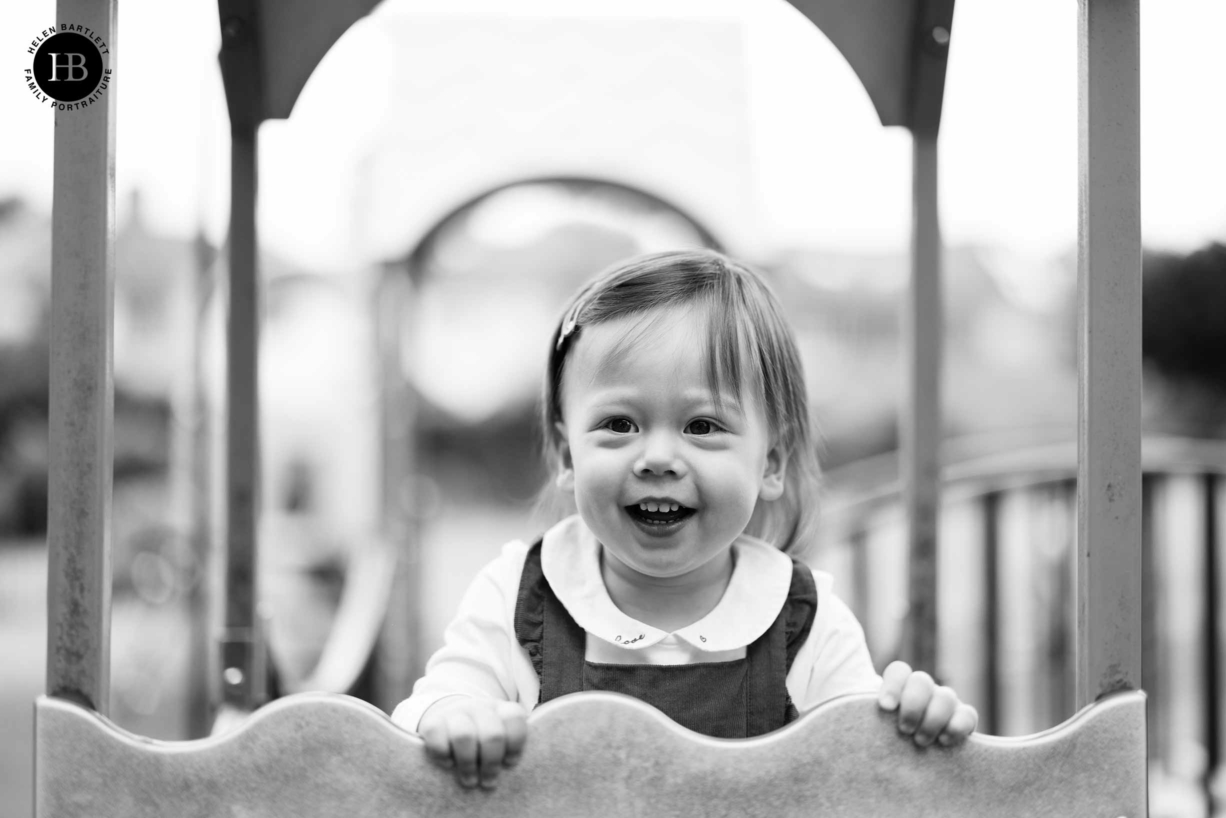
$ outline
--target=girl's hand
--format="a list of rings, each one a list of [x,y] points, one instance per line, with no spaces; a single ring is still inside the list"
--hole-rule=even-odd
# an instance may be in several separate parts
[[[898,710],[898,730],[905,735],[912,736],[917,746],[926,747],[936,741],[945,746],[960,744],[973,732],[977,724],[978,714],[974,707],[961,702],[952,688],[936,685],[929,673],[914,671],[903,661],[894,661],[885,669],[878,701],[880,707],[886,711]]]
[[[450,696],[437,702],[423,713],[417,732],[423,737],[428,758],[445,768],[454,768],[457,781],[466,789],[480,784],[483,788],[492,789],[502,767],[513,767],[518,761],[526,743],[527,729],[527,711],[518,703],[461,696]]]

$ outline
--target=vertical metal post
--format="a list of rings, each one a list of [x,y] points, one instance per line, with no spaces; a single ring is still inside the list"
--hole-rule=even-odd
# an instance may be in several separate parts
[[[212,575],[213,530],[210,521],[213,497],[212,464],[210,443],[213,425],[207,399],[204,362],[208,336],[208,306],[216,293],[213,278],[215,255],[202,230],[198,230],[194,244],[195,256],[195,271],[189,303],[191,341],[184,409],[188,439],[185,446],[187,535],[195,576],[188,593],[187,606],[191,620],[189,639],[189,676],[187,700],[187,738],[208,736],[211,719],[209,672],[215,623],[211,615],[209,579]]]
[[[1141,470],[1140,463],[1141,379],[1139,31],[1139,0],[1079,0],[1079,333],[1080,353],[1078,512],[1078,650],[1077,701],[1079,708],[1112,691],[1137,688],[1141,682]]]
[[[940,480],[942,317],[940,272],[941,248],[938,207],[938,158],[936,133],[915,133],[913,144],[913,191],[912,278],[904,321],[904,346],[908,351],[906,411],[901,431],[909,552],[909,638],[905,656],[915,667],[937,672],[937,542],[940,502]]]
[[[1065,523],[1059,535],[1064,541],[1062,545],[1063,556],[1063,575],[1060,582],[1062,590],[1062,654],[1060,658],[1060,711],[1066,718],[1077,711],[1076,677],[1077,657],[1076,647],[1077,615],[1077,556],[1075,527],[1077,498],[1077,481],[1075,476],[1059,483],[1057,489],[1062,499]]]
[[[1160,564],[1156,521],[1155,520],[1156,494],[1166,479],[1150,473],[1142,477],[1142,510],[1141,515],[1142,559],[1142,684],[1148,695],[1147,706],[1148,715],[1147,752],[1151,758],[1164,757],[1164,719],[1155,718],[1155,704],[1163,699],[1161,649],[1159,615]]]
[[[381,478],[383,489],[381,514],[383,535],[399,547],[392,593],[380,636],[377,666],[377,704],[389,711],[411,693],[413,683],[424,671],[424,658],[421,653],[422,618],[421,533],[415,490],[417,425],[415,401],[405,379],[403,331],[415,324],[412,314],[414,282],[411,273],[415,260],[408,261],[409,270],[394,264],[384,269],[376,289],[374,309],[376,317],[381,390],[380,420]]]
[[[253,709],[264,701],[264,654],[258,619],[258,565],[257,534],[260,506],[258,363],[259,290],[256,245],[257,128],[232,126],[229,310],[227,329],[227,379],[226,508],[227,554],[225,577],[225,632],[222,645],[224,702],[244,710]]]
[[[983,581],[984,592],[986,597],[984,627],[985,688],[988,694],[980,706],[984,731],[999,732],[1001,721],[1001,667],[1002,663],[1001,612],[999,588],[1001,583],[999,566],[1000,492],[994,491],[984,495],[981,502],[982,520],[982,540],[985,553]]]
[[[1223,708],[1220,693],[1223,679],[1221,657],[1218,652],[1219,637],[1218,623],[1222,616],[1219,579],[1222,558],[1218,551],[1218,511],[1217,502],[1219,477],[1210,471],[1202,476],[1203,547],[1205,572],[1203,593],[1205,606],[1202,630],[1204,642],[1203,651],[1204,660],[1206,717],[1205,721],[1206,743],[1206,783],[1211,797],[1221,795],[1213,792],[1213,784],[1221,764],[1221,756]]]
[[[1211,754],[1217,765],[1208,768],[1211,815],[1214,811],[1221,813],[1226,802],[1226,744],[1226,705],[1222,705],[1226,692],[1226,669],[1222,664],[1222,657],[1226,655],[1226,605],[1221,602],[1220,594],[1226,589],[1226,560],[1218,551],[1222,541],[1222,532],[1226,527],[1226,496],[1220,476],[1215,476],[1211,482],[1207,480],[1206,515],[1212,515],[1212,522],[1206,529],[1205,548],[1214,555],[1211,595],[1214,619],[1207,624],[1212,637],[1209,646],[1210,655],[1216,657],[1218,666],[1215,678],[1216,685],[1207,692],[1217,700],[1217,722],[1215,729],[1216,747]]]
[[[219,0],[222,35],[221,66],[231,123],[231,203],[228,270],[226,487],[224,500],[227,538],[224,628],[221,647],[224,703],[245,712],[262,704],[266,694],[266,657],[257,609],[258,526],[260,506],[258,364],[260,307],[256,225],[258,134],[263,101],[258,7],[254,0]]]
[[[51,695],[72,699],[103,714],[108,713],[111,597],[110,511],[112,494],[113,416],[112,348],[114,267],[115,77],[93,104],[55,113],[49,414],[48,618],[46,691]],[[57,20],[87,27],[108,46],[102,57],[103,71],[115,71],[117,0],[58,0]]]

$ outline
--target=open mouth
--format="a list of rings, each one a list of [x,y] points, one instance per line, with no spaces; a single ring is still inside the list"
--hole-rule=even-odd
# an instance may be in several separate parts
[[[646,501],[625,506],[627,513],[636,521],[650,525],[665,526],[682,521],[696,513],[696,509],[686,507],[676,502],[664,501]]]

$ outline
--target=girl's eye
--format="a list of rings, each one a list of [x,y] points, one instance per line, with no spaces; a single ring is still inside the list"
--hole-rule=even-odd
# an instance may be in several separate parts
[[[703,419],[699,419],[690,422],[686,430],[692,434],[701,436],[711,434],[719,430],[718,425],[711,421]]]
[[[633,423],[626,418],[614,418],[606,422],[605,427],[609,430],[617,434],[628,434],[634,431],[635,427]]]

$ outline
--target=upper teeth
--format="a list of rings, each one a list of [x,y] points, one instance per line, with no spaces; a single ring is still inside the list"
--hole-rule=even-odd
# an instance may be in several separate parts
[[[652,512],[663,511],[674,512],[680,510],[680,505],[675,503],[659,503],[652,500],[647,502],[641,502],[639,506],[641,510]]]

